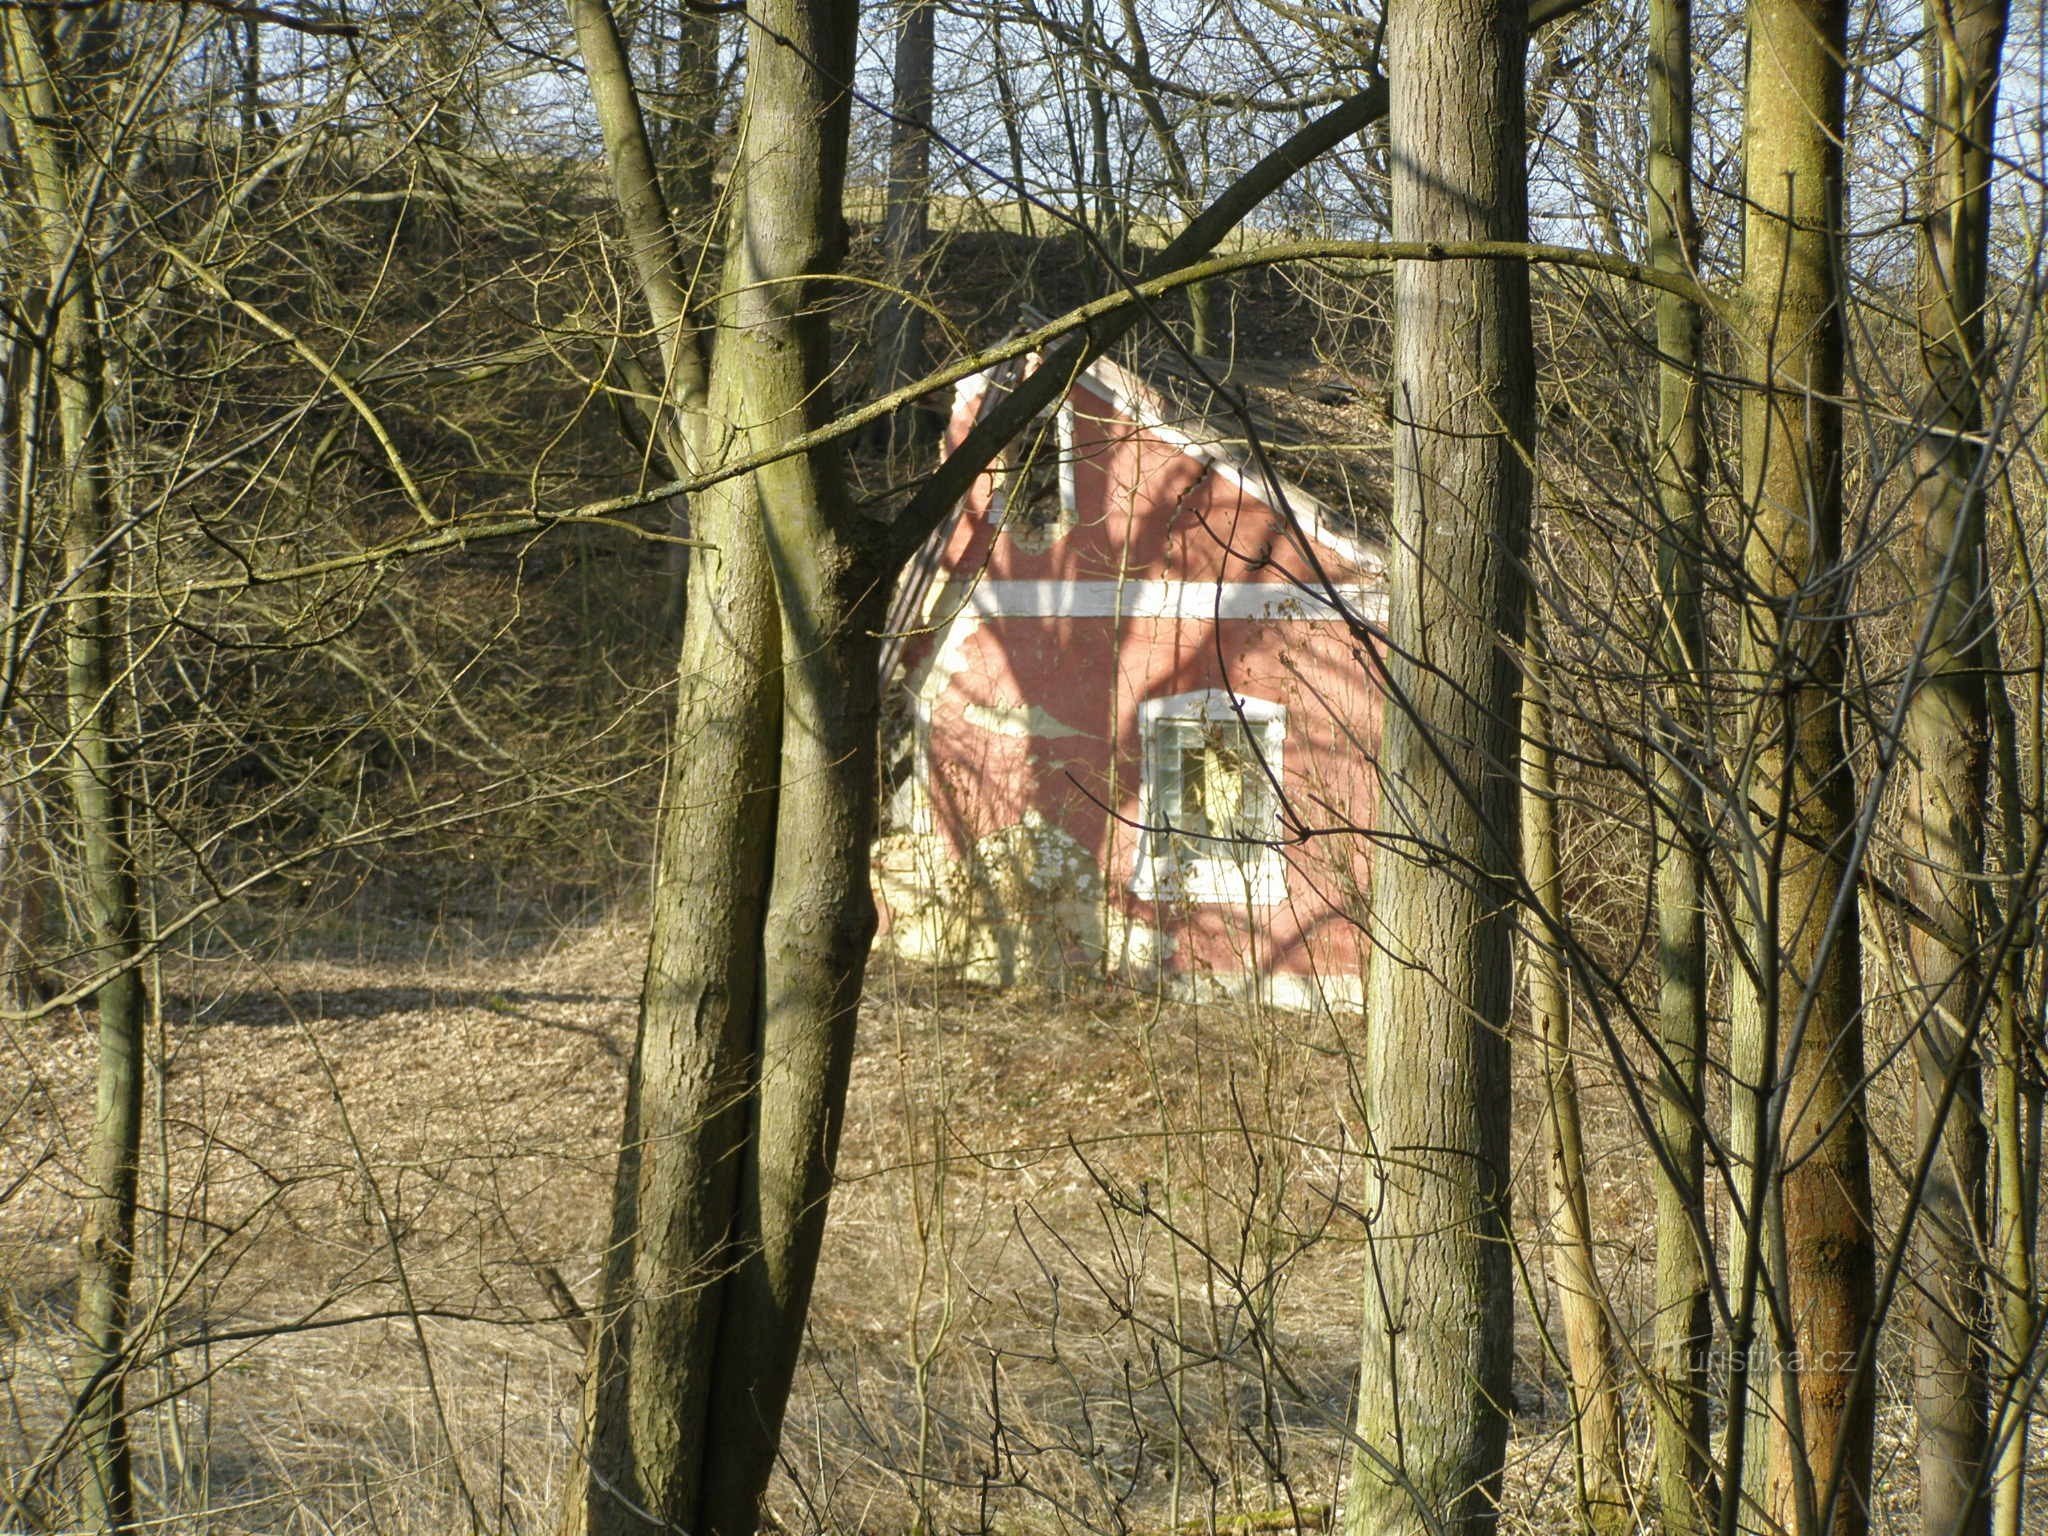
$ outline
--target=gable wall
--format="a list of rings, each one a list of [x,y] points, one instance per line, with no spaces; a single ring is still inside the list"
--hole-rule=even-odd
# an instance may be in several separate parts
[[[934,635],[916,672],[923,755],[918,831],[884,852],[883,906],[900,943],[993,980],[1103,967],[1171,981],[1175,990],[1241,990],[1256,973],[1281,979],[1265,990],[1297,993],[1315,976],[1333,1003],[1360,994],[1366,842],[1350,825],[1370,819],[1378,702],[1369,662],[1348,627],[1287,580],[1310,580],[1313,569],[1279,517],[1237,478],[1136,421],[1109,391],[1086,381],[1072,392],[1073,523],[1049,547],[1013,538],[990,517],[991,477],[976,485],[947,549]],[[1144,702],[1210,688],[1273,701],[1288,709],[1281,788],[1307,838],[1289,849],[1285,902],[1258,908],[1140,899],[1130,888],[1139,855]],[[1325,571],[1377,618],[1378,576],[1318,547]]]

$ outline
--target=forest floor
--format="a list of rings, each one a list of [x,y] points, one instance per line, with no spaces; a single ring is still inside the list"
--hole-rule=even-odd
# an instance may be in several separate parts
[[[1336,1496],[1355,1381],[1362,1274],[1354,1027],[1241,1007],[1191,1007],[1110,991],[1068,997],[956,987],[879,957],[873,975],[824,1257],[771,1510],[787,1531],[1162,1532],[1248,1514],[1315,1528]],[[165,1072],[145,1178],[146,1363],[132,1386],[146,1499],[170,1530],[418,1533],[548,1530],[569,1451],[581,1362],[552,1277],[591,1300],[641,967],[642,935],[625,925],[586,930],[519,958],[470,965],[312,962],[210,967],[165,980]],[[0,1471],[21,1483],[60,1425],[80,1159],[91,1103],[92,1044],[74,1017],[0,1029]],[[1525,1091],[1515,1118],[1518,1227],[1525,1245],[1504,1533],[1569,1528],[1572,1451],[1538,1241],[1543,1137]],[[1646,1340],[1652,1202],[1647,1159],[1607,1075],[1590,1063],[1586,1083],[1596,1227],[1624,1341]],[[1904,1406],[1888,1372],[1879,1528],[1903,1531],[1913,1509]],[[70,1463],[57,1461],[37,1483],[61,1501]]]

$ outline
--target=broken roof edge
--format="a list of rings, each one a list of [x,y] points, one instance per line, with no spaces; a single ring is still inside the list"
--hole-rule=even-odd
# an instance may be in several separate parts
[[[1135,425],[1222,472],[1242,493],[1262,503],[1306,536],[1350,564],[1362,576],[1384,580],[1388,550],[1384,537],[1360,530],[1353,519],[1341,517],[1321,498],[1290,479],[1273,472],[1258,453],[1231,451],[1232,436],[1204,413],[1182,413],[1178,424],[1168,421],[1169,407],[1159,388],[1104,354],[1097,357],[1076,378],[1089,379],[1108,393],[1109,403],[1129,416]],[[1044,353],[1037,352],[962,378],[954,386],[954,414],[971,399],[1007,382],[1005,371],[1034,372],[1043,361]],[[1052,318],[1028,303],[1020,308],[1020,318],[1029,325],[1046,325]]]
[[[1165,405],[1156,388],[1108,357],[1098,357],[1081,375],[1105,389],[1111,405],[1129,416],[1134,425],[1211,466],[1236,485],[1241,493],[1255,499],[1353,567],[1360,576],[1384,579],[1387,547],[1379,537],[1339,531],[1332,510],[1317,496],[1258,462],[1256,457],[1228,451],[1226,435],[1205,418],[1188,418],[1177,424],[1167,422]],[[1188,428],[1199,428],[1206,439],[1193,435]]]

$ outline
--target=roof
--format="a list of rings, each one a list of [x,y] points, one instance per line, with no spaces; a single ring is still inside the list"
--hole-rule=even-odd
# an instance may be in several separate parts
[[[1384,539],[1391,502],[1391,439],[1382,397],[1360,387],[1317,360],[1203,358],[1157,345],[1142,353],[1135,371],[1152,397],[1159,423],[1206,450],[1211,458],[1240,470],[1254,487],[1278,479],[1276,490],[1305,522],[1304,496],[1334,529],[1377,543]]]
[[[1382,391],[1365,388],[1319,357],[1203,357],[1154,332],[1126,341],[1084,372],[1111,390],[1139,422],[1236,473],[1251,493],[1278,510],[1283,502],[1298,522],[1317,535],[1383,546],[1391,509],[1391,434]],[[1026,305],[1025,321],[1041,325],[1050,319]]]
[[[1099,357],[1082,374],[1137,425],[1219,468],[1253,498],[1289,518],[1302,533],[1334,552],[1358,575],[1377,582],[1385,572],[1385,535],[1390,513],[1391,439],[1382,393],[1364,388],[1321,359],[1237,358],[1225,360],[1199,356],[1157,335],[1128,340],[1117,348],[1119,358]],[[909,635],[924,620],[939,566],[959,512],[943,520],[905,571],[886,622],[881,672],[892,676]],[[1006,392],[1021,371],[1036,366],[1036,356],[1009,362],[956,383],[954,399]],[[1026,325],[1045,324],[1048,318],[1028,304],[1019,311]]]

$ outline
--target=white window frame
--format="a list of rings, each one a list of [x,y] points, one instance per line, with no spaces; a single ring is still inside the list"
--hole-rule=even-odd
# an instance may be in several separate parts
[[[1167,802],[1171,780],[1164,753],[1170,744],[1167,727],[1184,723],[1239,726],[1251,739],[1251,746],[1274,784],[1281,783],[1287,710],[1278,703],[1218,690],[1201,690],[1141,702],[1139,717],[1142,754],[1138,848],[1130,889],[1139,899],[1190,903],[1271,906],[1286,900],[1286,861],[1280,847],[1280,796],[1275,794],[1269,840],[1204,838],[1214,855],[1188,857],[1173,834]]]

